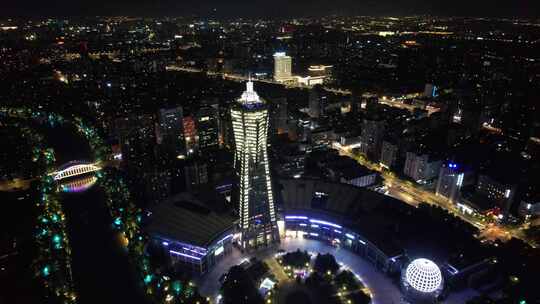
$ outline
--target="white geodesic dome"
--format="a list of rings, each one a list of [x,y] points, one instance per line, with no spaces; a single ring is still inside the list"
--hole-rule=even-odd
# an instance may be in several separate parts
[[[407,267],[405,273],[404,279],[409,286],[420,292],[425,293],[430,293],[439,290],[442,284],[443,280],[441,272],[438,266],[433,262],[427,259],[423,258],[419,258],[411,262]]]

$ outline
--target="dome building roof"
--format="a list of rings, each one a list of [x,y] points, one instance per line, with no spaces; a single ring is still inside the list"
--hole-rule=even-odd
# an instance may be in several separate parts
[[[405,280],[410,286],[416,290],[421,292],[428,293],[436,291],[441,287],[443,281],[441,272],[438,266],[433,262],[427,259],[423,258],[419,258],[410,263],[407,267],[405,271]]]
[[[401,280],[405,299],[407,299],[410,303],[421,304],[431,304],[436,303],[444,288],[443,276],[438,266],[430,260],[424,258],[420,258],[412,261],[402,272]]]

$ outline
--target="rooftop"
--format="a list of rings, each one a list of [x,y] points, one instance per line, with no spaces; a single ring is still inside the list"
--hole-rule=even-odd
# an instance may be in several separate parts
[[[199,193],[181,193],[168,198],[153,209],[150,224],[146,227],[146,231],[153,234],[202,247],[208,246],[217,238],[232,227],[236,218],[228,209],[223,207],[226,203],[225,199],[213,192],[200,191]]]

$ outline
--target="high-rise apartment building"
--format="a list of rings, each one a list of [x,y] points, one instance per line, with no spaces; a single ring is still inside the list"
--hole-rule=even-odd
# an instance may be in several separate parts
[[[310,90],[309,95],[309,110],[308,112],[310,117],[315,118],[319,118],[325,116],[326,107],[329,102],[327,93],[319,86],[315,86],[314,88]]]
[[[435,158],[430,157],[430,155],[426,154],[411,152],[406,152],[406,159],[404,169],[404,174],[409,177],[416,181],[421,183],[426,182],[435,178],[438,176],[442,161]]]
[[[270,123],[269,127],[271,134],[282,134],[287,133],[288,129],[288,112],[287,101],[286,97],[281,97],[277,98],[268,99],[271,103],[270,108],[271,113],[270,116]]]
[[[155,145],[156,140],[155,129],[155,121],[153,115],[133,115],[128,117],[120,118],[115,121],[115,132],[118,139],[121,151],[121,158],[124,167],[138,173],[144,172],[152,162],[153,158],[153,148]]]
[[[470,184],[474,181],[474,177],[471,171],[465,170],[462,166],[455,163],[450,163],[446,164],[443,164],[441,168],[439,173],[439,177],[437,181],[436,189],[436,193],[438,196],[442,196],[446,198],[451,202],[455,204],[458,203],[461,188]]]
[[[185,142],[183,128],[183,111],[182,107],[176,107],[169,109],[160,109],[159,114],[159,121],[161,141],[167,148],[179,158],[184,158],[186,154]]]
[[[380,161],[379,164],[384,168],[389,169],[393,169],[396,163],[397,158],[399,149],[397,144],[395,144],[389,141],[384,141],[382,142],[381,151]]]
[[[207,184],[209,180],[208,173],[208,168],[207,164],[204,160],[198,159],[189,159],[184,168],[184,172],[186,185],[186,189],[190,190],[199,185]]]
[[[373,161],[379,161],[381,154],[381,150],[382,140],[385,133],[386,127],[386,122],[381,119],[364,119],[362,124],[361,137],[361,144],[360,149],[362,154],[364,154]]]
[[[243,248],[255,248],[279,241],[279,235],[276,220],[276,214],[271,182],[267,148],[267,139],[269,119],[269,113],[266,101],[260,98],[253,88],[253,83],[249,81],[246,89],[231,109],[231,116],[234,135],[235,149],[235,167],[238,171],[240,183],[239,211],[240,217],[241,241]]]
[[[198,136],[199,148],[202,153],[213,150],[217,149],[219,146],[219,120],[218,109],[210,106],[205,106],[200,108],[196,115],[196,125],[198,132]]]

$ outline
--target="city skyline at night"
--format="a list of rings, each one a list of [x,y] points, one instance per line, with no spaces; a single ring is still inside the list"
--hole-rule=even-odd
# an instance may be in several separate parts
[[[3,5],[0,16],[0,159],[0,252],[0,303],[41,304],[133,303],[140,304],[436,304],[523,304],[540,302],[540,291],[536,287],[540,265],[540,21],[538,1],[382,1],[214,1],[108,1],[24,0]]]

